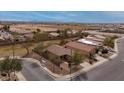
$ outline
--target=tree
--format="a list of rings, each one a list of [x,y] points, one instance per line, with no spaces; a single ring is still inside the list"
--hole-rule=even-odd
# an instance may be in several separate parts
[[[67,34],[68,30],[69,29],[64,29],[62,32],[63,39],[64,37],[68,37],[68,32]]]
[[[80,34],[80,37],[84,38],[82,37],[86,37],[90,34],[86,32],[84,32]]]
[[[42,31],[40,29],[36,29],[37,33],[40,33]]]
[[[72,73],[73,65],[74,67],[80,65],[78,64],[82,63],[85,57],[80,53],[78,52],[74,52],[74,54],[72,56],[72,60],[69,64],[70,70],[70,80],[72,80],[71,73]]]
[[[112,48],[114,47],[114,38],[112,37],[106,37],[103,43],[104,45]]]
[[[0,70],[3,74],[3,72],[7,74],[8,76],[9,77],[10,77],[11,69],[11,68],[10,64],[11,66],[10,61],[8,57],[6,59],[0,62]]]
[[[33,46],[32,45],[32,43],[28,42],[23,44],[22,43],[22,47],[26,49],[27,52],[27,56],[30,52],[29,47]]]
[[[72,62],[74,65],[78,65],[83,62],[84,58],[84,57],[81,53],[77,52],[75,52],[72,56]]]
[[[81,37],[82,35],[82,31],[78,31],[77,33],[78,34],[76,35]]]
[[[10,59],[8,56],[7,58],[1,61],[0,64],[0,71],[6,73],[10,79],[10,75],[13,71],[15,73],[17,71],[21,71],[22,69],[22,67],[21,60],[17,59]]]
[[[17,59],[12,59],[11,64],[12,70],[14,73],[15,75],[15,72],[18,72],[22,70],[22,67],[21,60]]]
[[[36,35],[35,33],[33,37],[34,41],[38,42],[41,41],[49,39],[48,38],[48,33],[45,32],[41,33],[37,33],[36,31]]]
[[[8,25],[4,25],[3,28],[3,30],[8,31],[10,30],[10,26]]]
[[[61,45],[63,45],[67,43],[67,40],[63,39],[61,39],[60,44]]]
[[[41,55],[42,52],[45,47],[43,43],[41,42],[32,50],[35,52]]]
[[[33,31],[32,34],[34,35],[38,32],[35,31]]]
[[[64,30],[59,30],[58,28],[57,33],[59,33],[59,36],[62,37],[63,37],[63,32],[62,31]]]

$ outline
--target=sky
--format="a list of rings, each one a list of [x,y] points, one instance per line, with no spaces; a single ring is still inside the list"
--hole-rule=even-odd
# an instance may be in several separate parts
[[[26,21],[43,22],[67,22],[84,23],[124,23],[124,12],[118,11],[119,12],[115,11],[116,12],[110,11],[24,11],[26,12],[22,11],[0,11],[0,21]]]

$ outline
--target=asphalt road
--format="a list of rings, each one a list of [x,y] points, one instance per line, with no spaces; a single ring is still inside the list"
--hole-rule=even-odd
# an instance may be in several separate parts
[[[96,31],[84,31],[94,35],[99,35],[112,36],[114,35],[119,36],[124,36],[124,34],[114,33],[108,33],[104,32],[100,31],[102,32]]]
[[[30,61],[30,62],[25,60],[24,62],[23,60],[23,66],[22,73],[28,82],[29,81],[52,81],[53,79],[45,72],[44,72],[38,64]]]
[[[122,40],[119,40],[118,45],[119,52],[118,56],[113,59],[109,60],[109,62],[106,62],[99,66],[83,74],[82,74],[72,80],[77,80],[77,81],[81,80],[94,81],[123,81],[124,79],[124,39],[120,39]]]

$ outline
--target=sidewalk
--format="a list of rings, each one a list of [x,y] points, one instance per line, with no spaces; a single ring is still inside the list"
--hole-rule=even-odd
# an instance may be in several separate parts
[[[19,81],[26,81],[26,80],[22,73],[21,72],[17,72],[16,74],[19,79]]]

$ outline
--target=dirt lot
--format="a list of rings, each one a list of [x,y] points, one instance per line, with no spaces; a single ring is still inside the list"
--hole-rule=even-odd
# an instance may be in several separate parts
[[[81,31],[79,30],[84,30],[84,31],[88,29],[98,29],[100,28],[96,25],[92,25],[82,24],[66,24],[52,23],[44,23],[40,24],[39,22],[39,24],[31,23],[15,23],[17,24],[13,23],[15,24],[11,23],[10,27],[10,31],[21,33],[31,33],[32,32],[37,30],[35,29],[40,29],[42,31],[48,31],[46,32],[51,31],[55,31],[59,29],[67,29],[68,28],[74,30]],[[1,25],[0,23],[0,27],[1,29]]]

